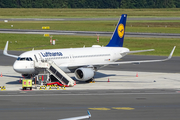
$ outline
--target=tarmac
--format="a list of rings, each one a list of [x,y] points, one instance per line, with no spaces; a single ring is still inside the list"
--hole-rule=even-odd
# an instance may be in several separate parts
[[[44,35],[42,34],[58,35],[75,35],[92,36],[96,36],[96,34],[100,34],[100,36],[112,36],[113,32],[93,31],[75,31],[53,30],[36,30],[20,29],[0,29],[0,33],[5,33],[22,34],[40,34]],[[125,32],[126,37],[140,37],[157,38],[180,38],[180,34],[168,33],[146,33],[130,32]]]
[[[103,70],[98,70],[100,71],[96,72],[95,78],[93,83],[89,83],[78,81],[77,81],[75,86],[73,87],[66,87],[65,91],[66,90],[106,90],[125,89],[179,89],[180,87],[180,73],[173,73],[147,72],[123,71]],[[21,79],[22,80],[21,74],[17,73],[13,70],[12,66],[0,66],[0,75],[1,73],[0,80],[0,86],[4,86],[6,87],[6,91],[20,91],[22,88],[22,83],[18,81]],[[67,74],[74,79],[74,73]],[[32,90],[39,90],[39,86],[38,88]],[[33,85],[33,89],[35,87],[35,85]]]
[[[109,70],[100,70],[96,73],[95,78],[95,83],[78,82],[74,87],[66,87],[66,89],[62,89],[58,90],[54,89],[50,90],[39,90],[39,88],[35,89],[31,91],[21,91],[23,85],[19,81],[20,77],[22,79],[21,75],[13,70],[12,66],[0,66],[0,74],[2,74],[2,77],[0,77],[0,86],[6,86],[6,91],[0,91],[0,99],[1,103],[0,105],[1,117],[4,120],[11,120],[9,119],[18,120],[30,120],[34,119],[39,120],[54,120],[72,117],[87,115],[86,111],[89,110],[92,116],[91,120],[119,120],[119,115],[122,120],[141,120],[139,119],[148,120],[156,119],[161,120],[179,120],[180,116],[180,101],[179,103],[180,95],[180,73],[150,72],[129,71]],[[72,73],[67,75],[71,76],[74,80],[74,74]]]

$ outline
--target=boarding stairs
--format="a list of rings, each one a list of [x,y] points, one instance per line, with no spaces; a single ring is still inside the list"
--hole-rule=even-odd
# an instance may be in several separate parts
[[[61,83],[66,86],[74,86],[74,82],[75,83],[73,79],[71,78],[63,71],[52,61],[43,60],[39,60],[34,62],[35,68],[40,68],[45,69],[52,75]]]

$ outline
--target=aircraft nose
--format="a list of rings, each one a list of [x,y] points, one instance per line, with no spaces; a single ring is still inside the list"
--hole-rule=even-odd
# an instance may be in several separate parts
[[[16,72],[21,73],[22,73],[23,70],[22,69],[20,63],[16,61],[13,65],[13,68]]]
[[[13,69],[17,72],[23,74],[33,74],[35,72],[35,68],[34,67],[30,62],[26,61],[15,61],[15,63],[13,65]]]

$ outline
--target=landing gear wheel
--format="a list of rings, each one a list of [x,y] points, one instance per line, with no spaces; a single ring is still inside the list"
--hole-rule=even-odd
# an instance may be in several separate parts
[[[88,83],[94,83],[94,81],[95,83],[94,78],[90,78],[92,79],[85,81]]]
[[[23,90],[26,90],[26,87],[23,87]]]

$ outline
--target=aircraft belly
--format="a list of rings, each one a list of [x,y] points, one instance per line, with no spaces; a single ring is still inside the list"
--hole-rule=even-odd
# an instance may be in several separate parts
[[[66,73],[70,73],[71,72],[67,67],[61,66],[60,65],[60,69]]]
[[[14,69],[16,72],[24,74],[32,74],[36,71],[35,70],[34,68],[28,68],[24,69]]]

